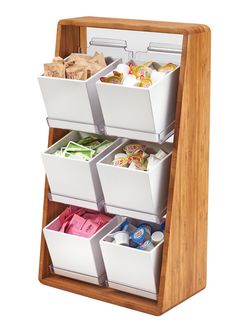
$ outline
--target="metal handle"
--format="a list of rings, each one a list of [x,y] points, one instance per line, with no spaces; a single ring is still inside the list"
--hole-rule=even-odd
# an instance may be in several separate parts
[[[147,48],[148,51],[151,51],[161,53],[177,54],[181,54],[182,52],[182,47],[180,45],[174,44],[160,43],[150,42],[149,46]]]
[[[89,43],[90,46],[95,46],[108,47],[121,48],[126,49],[127,47],[127,41],[125,40],[114,39],[108,38],[92,38],[90,42]]]

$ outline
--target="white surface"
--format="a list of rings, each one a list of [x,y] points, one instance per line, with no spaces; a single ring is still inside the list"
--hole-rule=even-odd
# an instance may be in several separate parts
[[[95,85],[96,81],[101,77],[116,67],[120,60],[116,60],[87,80],[83,81],[42,76],[39,76],[38,79],[45,105],[48,117],[53,120],[53,119],[84,124],[88,124],[88,128],[92,125],[100,125],[103,123],[103,119]],[[67,128],[72,128],[68,126]]]
[[[99,240],[105,236],[110,231],[119,223],[120,219],[119,217],[114,217],[109,223],[104,226],[90,238],[86,238],[60,232],[58,230],[60,227],[59,217],[55,219],[44,228],[43,231],[47,244],[52,261],[54,267],[73,272],[95,277],[99,277],[106,272],[105,270],[100,248],[99,247]]]
[[[114,244],[109,237],[109,234],[120,230],[120,223],[110,231],[111,232],[100,241],[100,245],[107,275],[108,281],[122,285],[125,287],[120,287],[120,290],[127,291],[127,287],[134,288],[154,294],[154,295],[158,293],[159,281],[161,265],[162,250],[163,246],[163,241],[161,242],[150,251],[145,251],[120,245]],[[151,226],[155,229],[155,224]],[[139,295],[139,291],[135,294]]]
[[[161,216],[163,211],[166,207],[167,203],[168,186],[170,169],[171,154],[171,144],[166,142],[161,146],[164,150],[169,151],[168,155],[154,167],[148,171],[133,170],[133,169],[115,166],[111,164],[115,154],[121,152],[124,146],[133,142],[131,141],[126,141],[113,150],[97,163],[98,172],[104,196],[106,207],[110,206],[144,213],[148,213],[157,216]],[[151,143],[141,142],[147,146],[147,153],[148,149],[158,151],[159,145]]]
[[[73,159],[57,156],[53,154],[54,152],[62,147],[66,146],[69,141],[77,141],[82,137],[86,136],[86,134],[72,131],[53,145],[42,154],[42,158],[49,183],[50,189],[53,194],[82,200],[94,203],[100,202],[103,198],[103,194],[99,180],[96,166],[96,162],[101,159],[121,142],[121,140],[113,138],[113,144],[111,145],[89,161],[85,161],[76,159]]]
[[[157,82],[148,88],[130,87],[119,85],[104,83],[97,81],[96,85],[105,123],[105,126],[127,130],[125,137],[130,138],[134,136],[129,134],[129,130],[134,131],[155,134],[159,134],[175,120],[175,116],[177,93],[179,71],[179,67],[177,69],[169,73],[158,82]]]
[[[106,42],[112,39],[126,41],[127,45],[127,49],[106,47],[100,48],[98,49],[102,49],[103,53],[108,56],[112,56],[116,58],[121,57],[126,61],[128,60],[131,55],[131,52],[133,52],[133,57],[137,59],[143,60],[147,60],[147,57],[150,57],[156,61],[161,62],[165,61],[172,62],[180,64],[180,60],[181,56],[176,54],[172,54],[164,55],[160,53],[155,52],[147,52],[147,47],[148,49],[150,43],[155,43],[170,44],[175,45],[177,49],[182,45],[183,36],[179,34],[168,34],[152,32],[122,30],[116,29],[105,29],[93,28],[89,27],[87,33],[87,39],[88,53],[92,55],[97,48],[97,46],[91,46],[89,43],[92,38],[106,38]]]
[[[158,4],[156,0],[150,0],[144,3],[133,2],[121,4],[104,1],[79,2],[74,0],[52,2],[46,1],[1,1],[0,19],[1,35],[1,125],[0,136],[3,150],[7,142],[15,145],[16,140],[20,146],[1,156],[1,234],[0,245],[1,267],[0,278],[1,328],[6,330],[19,329],[29,330],[54,329],[61,330],[85,327],[120,330],[122,321],[125,327],[130,325],[135,329],[187,330],[212,329],[232,329],[235,323],[235,294],[236,290],[235,241],[236,224],[235,217],[235,124],[236,120],[235,101],[235,79],[232,67],[236,51],[235,34],[235,1],[230,0],[213,2],[200,0],[196,3],[187,0],[171,1]],[[54,53],[57,21],[62,18],[80,16],[84,15],[136,18],[206,23],[212,27],[211,133],[209,207],[208,282],[205,290],[158,318],[145,314],[41,285],[37,280],[39,249],[41,231],[44,179],[44,170],[39,152],[46,149],[48,137],[48,128],[45,121],[45,109],[36,77],[42,70],[42,65],[52,58]],[[9,62],[13,66],[9,73]]]

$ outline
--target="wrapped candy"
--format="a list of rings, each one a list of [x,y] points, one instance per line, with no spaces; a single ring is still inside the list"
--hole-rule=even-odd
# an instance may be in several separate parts
[[[139,150],[144,150],[146,146],[144,145],[142,145],[137,143],[134,143],[126,145],[123,149],[126,153],[127,155],[131,155],[133,154]]]
[[[119,64],[116,69],[113,73],[113,75],[109,75],[105,77],[99,78],[103,82],[117,84],[123,84],[124,86],[131,87],[135,86],[143,88],[149,88],[152,84],[157,82],[161,80],[165,74],[174,70],[177,66],[173,63],[169,63],[162,66],[156,62],[152,61],[146,62],[142,64],[136,65],[136,63],[132,60],[125,64]]]
[[[112,164],[115,166],[124,167],[128,167],[128,158],[126,157],[122,158],[124,157],[120,158],[117,158],[113,160]]]
[[[123,74],[116,71],[113,71],[113,76],[101,77],[100,80],[102,82],[116,84],[121,84],[123,79]]]
[[[149,75],[149,68],[145,65],[140,65],[136,66],[130,66],[130,74],[134,75],[137,78],[144,77],[148,77]]]
[[[147,88],[151,86],[152,84],[152,80],[150,78],[146,77],[147,78],[141,77],[140,80],[139,87],[142,87]]]
[[[167,73],[172,71],[176,69],[177,67],[176,65],[172,63],[167,63],[169,64],[166,64],[162,66],[161,65],[158,69],[158,72],[163,72]]]
[[[130,163],[134,162],[132,161],[137,162],[135,161],[142,163],[142,165],[145,161],[146,160],[142,157],[143,156],[138,154],[134,154],[129,156],[128,157],[129,164]]]
[[[129,168],[134,169],[136,169],[146,171],[147,169],[147,163],[146,161],[142,162],[141,162],[137,160],[133,160],[130,165]]]
[[[117,155],[116,153],[114,159],[122,158],[126,158],[128,156],[124,153],[118,153]]]

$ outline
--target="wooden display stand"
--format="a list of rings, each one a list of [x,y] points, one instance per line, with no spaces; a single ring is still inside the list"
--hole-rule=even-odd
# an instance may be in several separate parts
[[[173,155],[172,155],[164,246],[158,300],[154,301],[105,287],[101,287],[57,275],[51,274],[49,268],[51,261],[43,235],[41,241],[41,249],[39,273],[39,279],[41,283],[54,287],[140,311],[156,315],[161,314],[205,288],[206,284],[207,249],[208,178],[209,134],[210,86],[210,29],[204,25],[136,20],[89,17],[60,20],[58,24],[55,55],[64,58],[73,52],[87,48],[86,31],[87,27],[156,32],[176,34],[183,34],[183,45],[179,81],[176,116]],[[48,200],[49,185],[46,178],[45,185],[43,222],[43,228],[64,209],[66,205],[54,202]],[[49,128],[49,147],[68,132],[61,129]]]

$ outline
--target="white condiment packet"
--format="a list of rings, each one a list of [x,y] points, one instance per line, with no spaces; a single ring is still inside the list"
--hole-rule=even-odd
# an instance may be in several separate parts
[[[159,149],[159,150],[155,155],[155,157],[159,159],[160,160],[164,158],[167,154],[166,152],[161,149]]]

